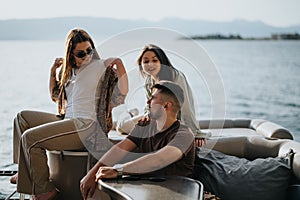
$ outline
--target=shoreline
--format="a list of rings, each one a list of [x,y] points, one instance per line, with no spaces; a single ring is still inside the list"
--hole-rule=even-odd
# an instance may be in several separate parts
[[[253,41],[257,41],[276,40],[287,40],[291,41],[296,40],[300,40],[300,35],[297,33],[289,33],[285,34],[272,34],[271,36],[267,37],[242,37],[241,35],[237,34],[236,35],[232,34],[227,35],[219,34],[200,35],[196,35],[188,37],[183,37],[179,39],[190,40],[188,39],[196,40],[238,40]]]

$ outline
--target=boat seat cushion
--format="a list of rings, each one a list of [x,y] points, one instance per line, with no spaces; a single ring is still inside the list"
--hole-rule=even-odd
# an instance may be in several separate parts
[[[195,178],[203,183],[204,189],[218,196],[222,199],[228,199],[235,200],[246,199],[267,200],[286,199],[288,186],[292,176],[292,172],[289,159],[281,157],[277,157],[259,158],[251,161],[246,159],[224,154],[217,151],[205,148],[197,148],[195,164]]]

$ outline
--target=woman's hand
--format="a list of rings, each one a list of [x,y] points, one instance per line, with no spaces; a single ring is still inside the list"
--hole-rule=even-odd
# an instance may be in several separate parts
[[[53,64],[52,69],[56,69],[55,70],[60,67],[63,63],[63,58],[56,58]]]
[[[137,124],[140,126],[145,126],[149,124],[151,120],[149,116],[147,116],[149,115],[145,116],[141,119],[139,120]]]
[[[57,68],[59,68],[63,63],[63,58],[56,58],[51,68],[51,77],[56,77],[56,72]]]
[[[195,144],[197,147],[201,147],[205,145],[206,141],[206,139],[204,138],[195,138]]]
[[[128,91],[128,79],[127,75],[126,70],[121,59],[116,57],[110,57],[112,58],[107,58],[104,62],[104,63],[106,67],[110,67],[113,69],[117,76],[119,80],[118,82],[118,86],[120,90],[120,91],[123,95],[127,95]]]
[[[59,92],[58,90],[54,91],[52,91],[56,88],[57,84],[56,70],[63,64],[63,58],[56,58],[52,66],[50,71],[49,86],[49,90],[51,99],[55,102],[59,101],[58,100],[58,96]]]
[[[105,61],[105,66],[107,67],[111,67],[117,75],[119,79],[124,73],[124,72],[126,73],[123,63],[121,59],[116,57],[110,57],[112,58],[107,58]]]

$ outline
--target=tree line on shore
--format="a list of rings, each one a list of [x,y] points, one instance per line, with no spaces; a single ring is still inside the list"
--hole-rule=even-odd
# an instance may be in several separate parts
[[[273,34],[269,37],[243,37],[239,34],[231,34],[227,35],[219,34],[197,35],[184,38],[185,39],[204,40],[300,40],[300,35],[297,33],[284,33],[282,34]]]

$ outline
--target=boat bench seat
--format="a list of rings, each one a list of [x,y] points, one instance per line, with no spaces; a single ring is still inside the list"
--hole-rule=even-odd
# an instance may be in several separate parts
[[[241,134],[245,135],[246,133],[258,135],[262,135],[266,137],[275,138],[285,139],[289,139],[293,140],[293,136],[291,132],[285,128],[274,123],[266,120],[260,119],[215,119],[211,120],[198,120],[201,130],[206,130],[204,129],[210,130],[211,133],[212,131],[213,136],[223,136],[227,137],[229,135],[226,133],[230,133],[230,136],[233,136],[233,131],[236,133],[240,132],[235,136],[240,136]],[[238,128],[242,128],[247,129],[242,132],[236,130]],[[230,131],[227,130],[231,128],[235,130]],[[222,129],[222,133],[218,129]]]
[[[300,199],[300,143],[292,140],[286,139],[267,138],[263,136],[243,136],[239,137],[226,137],[212,138],[207,140],[205,147],[219,151],[226,154],[248,159],[249,160],[253,160],[257,158],[263,158],[280,156],[284,156],[291,148],[295,153],[294,158],[292,162],[293,180],[289,187],[288,191],[289,199]]]
[[[272,157],[283,155],[291,148],[296,152],[293,163],[293,172],[295,177],[296,183],[290,186],[292,196],[300,197],[300,144],[292,140],[293,138],[292,134],[286,129],[274,123],[264,120],[236,119],[226,119],[224,120],[200,120],[199,123],[202,130],[207,130],[212,133],[212,137],[208,138],[205,147],[217,150],[226,154],[249,159]],[[79,152],[64,151],[62,152],[51,151],[49,154],[49,164],[51,177],[56,185],[65,189],[61,193],[62,199],[75,199],[81,196],[79,188],[79,181],[86,173],[89,168],[86,166],[90,163],[87,151]],[[114,143],[120,140],[124,139],[125,135],[120,135],[115,131],[108,135],[110,140]],[[284,139],[275,139],[277,138],[286,138]]]

